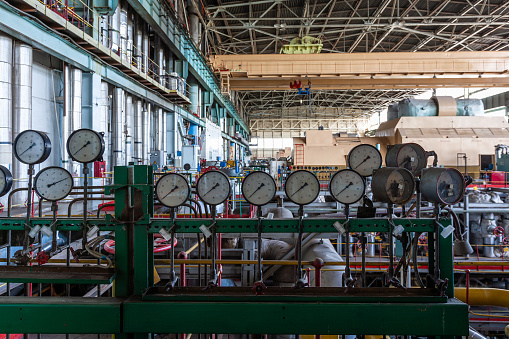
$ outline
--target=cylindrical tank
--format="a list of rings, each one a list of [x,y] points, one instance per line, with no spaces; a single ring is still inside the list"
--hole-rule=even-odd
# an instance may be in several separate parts
[[[119,37],[120,37],[119,33],[120,29],[120,13],[121,9],[119,5],[112,16],[110,16],[110,47],[113,52],[119,54],[119,45],[120,41]]]
[[[127,4],[121,4],[120,17],[120,52],[122,60],[128,61],[127,60],[127,25],[128,27],[127,20]]]
[[[418,117],[435,116],[439,115],[439,107],[435,98],[425,99],[419,99],[407,98],[397,103],[390,105],[388,108],[388,121],[401,117]],[[484,113],[484,107],[481,99],[456,99],[457,109],[456,116],[482,116]]]
[[[282,161],[272,160],[270,161],[269,162],[269,174],[275,179],[277,179],[278,175],[280,170],[284,169],[286,166],[286,161]]]

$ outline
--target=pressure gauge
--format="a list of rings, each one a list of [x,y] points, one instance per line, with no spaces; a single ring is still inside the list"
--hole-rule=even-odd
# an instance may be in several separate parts
[[[104,138],[101,134],[90,129],[80,129],[73,132],[69,137],[67,141],[67,151],[70,157],[75,161],[82,163],[89,163],[100,160],[105,150]]]
[[[0,197],[8,193],[10,190],[12,186],[13,180],[11,172],[5,167],[1,165],[0,166]]]
[[[49,201],[57,201],[63,199],[70,194],[73,188],[73,177],[66,169],[59,167],[47,167],[39,172],[34,179],[34,185],[36,193],[41,197]]]
[[[252,205],[261,206],[266,204],[270,202],[274,197],[276,193],[276,185],[274,180],[268,173],[261,171],[255,171],[246,176],[243,180],[242,185],[242,194],[245,199]]]
[[[374,199],[381,202],[390,203],[401,205],[405,204],[413,197],[415,189],[415,179],[411,172],[402,168],[396,168],[387,167],[376,170],[374,173],[371,185]]]
[[[441,168],[435,167],[422,170],[420,185],[421,192],[424,199],[430,202],[439,203],[450,205],[457,203],[462,199],[465,191],[465,183],[463,175],[457,169],[451,168]]]
[[[382,165],[382,157],[378,149],[372,145],[366,144],[362,144],[353,148],[349,153],[347,158],[348,166],[351,169],[355,171],[365,178],[372,175],[374,170],[379,169]]]
[[[311,203],[318,197],[320,190],[320,185],[319,181],[316,176],[312,173],[308,171],[304,170],[299,170],[291,173],[287,178],[285,184],[285,191],[286,195],[290,200],[296,204],[301,205],[306,205]]]
[[[351,204],[355,203],[360,200],[363,196],[365,191],[365,183],[363,178],[360,174],[355,171],[349,169],[341,170],[334,174],[330,181],[329,186],[329,190],[332,197],[337,201],[343,204]]]
[[[161,177],[158,181],[155,188],[155,192],[158,199],[162,204],[168,207],[177,207],[182,205],[190,198],[191,190],[189,182],[183,175],[176,173],[168,173]]]
[[[386,157],[386,163],[387,167],[395,167],[404,168],[410,171],[414,176],[419,175],[422,169],[426,167],[427,163],[427,159],[425,150],[419,145],[414,143],[407,143],[405,144],[398,144],[391,147],[388,151]]]
[[[48,136],[43,132],[32,130],[25,130],[17,135],[14,141],[14,155],[20,162],[31,165],[41,163],[47,159],[51,152],[51,142]]]
[[[201,200],[210,205],[218,205],[226,201],[230,194],[231,190],[231,186],[229,177],[225,174],[219,171],[211,170],[201,175],[196,184],[197,193]]]

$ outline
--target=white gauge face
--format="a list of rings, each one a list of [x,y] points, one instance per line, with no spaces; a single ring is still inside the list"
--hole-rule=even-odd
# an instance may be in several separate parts
[[[311,203],[318,197],[320,190],[320,184],[316,176],[312,173],[308,171],[303,170],[299,170],[290,174],[286,180],[285,184],[285,188],[286,196],[293,202],[299,205],[306,205]]]
[[[0,166],[0,197],[8,193],[12,186],[12,176],[9,170],[5,167],[1,165]]]
[[[414,184],[413,177],[407,177],[410,173],[395,169],[395,170],[390,173],[387,179],[385,187],[387,195],[392,203],[397,204],[403,204],[412,198],[414,191],[413,192]]]
[[[352,204],[358,201],[363,197],[365,190],[365,185],[363,177],[358,173],[354,171],[349,169],[345,169],[338,172],[331,178],[329,185],[329,189],[332,196],[335,200],[343,204]]]
[[[156,185],[156,194],[159,201],[164,205],[170,207],[177,207],[182,205],[189,199],[190,195],[190,186],[188,180],[183,176],[177,173],[168,173],[159,179]]]
[[[358,173],[364,177],[371,176],[373,173],[373,171],[381,167],[382,163],[382,157],[378,149],[372,145],[366,144],[362,144],[353,148],[350,152],[348,156],[348,167]]]
[[[27,130],[19,133],[14,142],[14,154],[19,161],[26,164],[35,164],[43,162],[49,156],[51,149],[51,143],[48,137],[41,132],[33,130]]]
[[[49,167],[40,171],[35,178],[35,189],[38,195],[47,200],[52,201],[58,201],[70,194],[73,188],[73,176],[66,170],[59,167]]]
[[[256,171],[251,173],[245,177],[242,183],[242,192],[243,196],[249,203],[253,205],[260,206],[264,205],[270,202],[274,197],[276,193],[276,185],[273,178],[269,174],[260,171]]]
[[[224,202],[229,197],[231,190],[230,181],[228,177],[222,172],[213,170],[205,173],[199,178],[196,185],[197,193],[201,200],[210,205],[218,205]]]
[[[72,133],[67,142],[67,150],[70,157],[74,160],[81,163],[88,163],[93,162],[97,160],[103,155],[104,149],[104,142],[102,136],[98,133],[92,130],[88,129],[81,129]]]

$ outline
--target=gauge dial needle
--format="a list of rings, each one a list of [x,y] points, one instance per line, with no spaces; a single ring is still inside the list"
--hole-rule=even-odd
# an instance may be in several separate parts
[[[65,178],[60,180],[47,185],[48,188],[55,185],[56,184],[69,179],[70,178]]]
[[[167,198],[166,197],[180,187],[177,186],[179,185],[174,185],[176,186],[163,197],[161,199]]]
[[[204,196],[206,195],[216,188],[220,186],[219,182],[218,184],[217,182],[208,192],[204,194]]]
[[[20,154],[19,154],[20,156],[27,152],[29,150],[33,148],[36,144],[34,143],[32,143],[27,149]]]
[[[369,155],[355,167],[354,170],[358,168],[358,167],[371,158]]]
[[[75,155],[79,152],[84,148],[90,144],[92,142],[88,141],[87,141],[80,149],[73,154],[74,155]]]
[[[293,196],[294,195],[302,189],[307,186],[308,186],[308,183],[307,182],[303,184],[297,191],[293,192],[290,196]]]
[[[266,185],[263,183],[261,183],[259,187],[248,197],[246,198],[251,198],[255,193],[263,187]]]
[[[337,196],[339,195],[347,189],[352,185],[353,185],[353,182],[348,182],[350,183],[346,186],[338,193],[335,195]]]

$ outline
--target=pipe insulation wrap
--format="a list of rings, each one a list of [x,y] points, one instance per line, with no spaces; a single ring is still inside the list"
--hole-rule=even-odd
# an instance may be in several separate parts
[[[143,140],[142,142],[143,128],[144,128],[142,118],[142,101],[137,99],[135,104],[134,137],[134,158],[137,163],[143,163]]]
[[[126,137],[125,137],[126,165],[133,161],[133,148],[134,144],[133,140],[134,130],[133,131],[134,123],[134,115],[133,98],[131,95],[127,95],[126,98],[125,121],[125,127]]]
[[[12,102],[12,141],[21,132],[32,128],[32,58],[33,51],[31,46],[17,41],[14,44],[14,56],[13,60],[14,64]],[[18,161],[12,153],[13,177],[17,179],[23,178],[27,178],[28,166]],[[26,180],[21,181],[14,181],[12,190],[22,187],[26,187]],[[13,200],[13,204],[21,203],[24,199],[18,193]]]
[[[13,39],[6,35],[0,34],[0,113],[0,164],[10,169],[12,161],[12,89],[12,64],[13,60],[12,56],[13,46]]]
[[[123,109],[125,101],[123,89],[119,88],[115,88],[114,92],[113,109],[113,122],[114,126],[113,131],[113,141],[112,143],[113,147],[112,151],[113,161],[114,166],[122,166],[125,164],[124,151],[124,135],[123,131],[124,121]]]
[[[107,171],[111,171],[113,169],[111,166],[111,134],[109,126],[110,126],[109,101],[109,90],[108,83],[104,81],[101,81],[101,88],[100,111],[99,109],[100,115],[99,117],[100,121],[101,131],[99,132],[104,132],[104,140],[105,148],[103,156],[103,160],[106,161]]]

